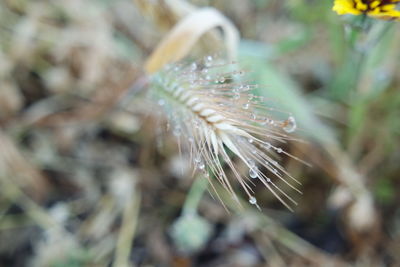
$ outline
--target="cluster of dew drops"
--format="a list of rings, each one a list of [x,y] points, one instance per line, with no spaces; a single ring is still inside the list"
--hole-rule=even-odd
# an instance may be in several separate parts
[[[227,81],[231,81],[230,77],[225,75],[237,75],[242,76],[245,72],[241,70],[237,70],[220,75],[217,74],[214,80],[215,87],[231,89],[233,93],[231,97],[232,101],[234,101],[233,105],[238,105],[237,101],[239,101],[243,96],[247,97],[247,101],[241,104],[241,108],[245,111],[254,111],[250,113],[252,123],[253,121],[263,126],[268,125],[281,128],[283,131],[289,134],[296,130],[297,126],[295,118],[290,113],[286,120],[278,122],[273,119],[266,117],[261,118],[254,112],[256,111],[250,109],[252,104],[257,105],[259,104],[264,105],[264,98],[261,96],[257,96],[247,92],[258,87],[255,85],[250,85],[245,82],[243,83],[230,85]],[[251,179],[255,179],[259,178],[259,171],[254,160],[250,159],[246,159],[249,166],[249,176]],[[276,175],[278,175],[278,169],[275,167],[279,166],[278,162],[271,160],[265,162],[266,165],[271,166],[270,170]],[[276,147],[267,142],[262,145],[265,150],[269,150],[272,146],[277,153],[282,153],[283,149],[279,147]],[[206,68],[212,66],[213,56],[207,56],[204,60]],[[209,69],[205,68],[201,71],[206,74],[203,79],[207,81],[213,76],[207,75]],[[249,200],[250,204],[254,205],[258,207],[256,197],[251,196]],[[193,63],[191,67],[193,71],[197,69],[196,63]],[[246,142],[252,143],[255,141],[250,137]],[[266,177],[266,182],[271,182],[270,178]],[[215,89],[212,87],[212,93],[215,94]],[[268,109],[273,110],[273,107]]]
[[[245,72],[242,70],[235,70],[223,73],[209,73],[214,68],[236,65],[236,61],[227,63],[216,60],[213,56],[209,55],[199,62],[193,62],[188,65],[169,65],[167,69],[173,68],[175,72],[179,71],[184,74],[185,80],[188,81],[191,87],[198,87],[209,90],[211,96],[221,93],[228,90],[231,95],[230,97],[231,103],[218,103],[222,106],[227,105],[237,106],[239,101],[243,96],[247,96],[247,101],[241,104],[241,108],[245,111],[249,111],[252,104],[263,104],[264,100],[263,96],[257,96],[248,92],[258,87],[258,85],[243,83],[238,84],[230,83],[234,81],[233,76],[243,76]],[[267,125],[279,127],[287,133],[291,133],[295,131],[297,127],[295,118],[290,114],[285,121],[278,122],[270,118],[259,118],[256,113],[251,113],[251,120],[261,125]],[[209,178],[209,175],[204,162],[200,154],[194,157],[195,166]],[[249,177],[256,180],[259,176],[259,171],[254,161],[248,158],[249,170]],[[273,147],[277,153],[283,153],[283,148],[275,147],[268,143],[263,147],[266,149]],[[258,207],[256,197],[250,197],[249,203]],[[269,162],[265,164],[273,163],[271,164],[277,166],[279,165],[276,161],[272,160]],[[273,168],[274,173],[277,174],[277,169]],[[253,143],[252,138],[247,141]],[[193,138],[189,137],[189,143]],[[270,182],[270,178],[267,178],[267,182]]]
[[[210,96],[222,93],[220,89],[229,89],[231,93],[231,99],[233,103],[229,105],[237,105],[237,102],[243,97],[244,93],[247,98],[246,102],[242,103],[241,107],[245,111],[249,110],[252,104],[263,104],[264,100],[264,96],[258,96],[247,92],[258,88],[258,84],[238,83],[229,83],[234,81],[233,76],[243,76],[246,72],[240,69],[220,74],[221,73],[210,73],[210,69],[219,67],[234,66],[238,64],[234,61],[227,63],[222,60],[222,63],[214,58],[213,56],[209,55],[204,58],[201,64],[194,62],[190,64],[189,71],[187,72],[189,81],[192,87],[197,87],[204,84],[204,88],[209,88]],[[280,126],[286,133],[291,133],[296,130],[297,126],[295,118],[290,114],[287,119],[280,124],[270,118],[263,118],[263,120],[258,122],[262,125]],[[258,121],[258,117],[256,113],[251,113],[251,119],[254,121]],[[230,104],[227,103],[220,103],[221,106]],[[269,108],[269,110],[273,110],[273,108]]]

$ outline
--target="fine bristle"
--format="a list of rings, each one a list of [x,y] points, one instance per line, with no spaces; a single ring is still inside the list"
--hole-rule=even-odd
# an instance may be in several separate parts
[[[204,60],[186,64],[171,64],[152,78],[153,94],[160,99],[159,104],[165,108],[171,124],[173,134],[186,144],[191,156],[194,166],[205,174],[208,180],[211,173],[226,188],[233,198],[239,202],[223,167],[223,161],[231,169],[234,177],[248,196],[249,202],[259,208],[252,188],[254,179],[259,179],[277,199],[290,210],[292,205],[297,203],[279,187],[278,183],[282,183],[295,191],[300,192],[293,183],[301,184],[294,178],[274,159],[279,154],[283,154],[300,161],[297,157],[292,156],[276,144],[298,139],[287,135],[296,130],[296,121],[292,115],[266,105],[263,97],[255,95],[251,91],[258,87],[241,82],[241,78],[245,72],[241,70],[235,70],[235,63],[225,63],[208,55]],[[249,170],[248,176],[239,173],[226,150],[229,150],[245,163]],[[268,171],[268,175],[258,170],[261,166]],[[285,116],[283,120],[275,119],[276,115]]]

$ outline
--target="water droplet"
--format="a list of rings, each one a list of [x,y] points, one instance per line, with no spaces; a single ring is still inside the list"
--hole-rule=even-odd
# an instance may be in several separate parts
[[[191,66],[191,70],[194,71],[197,69],[197,64],[196,63],[192,63]]]
[[[270,178],[266,178],[266,180],[269,184],[271,181],[271,179]]]
[[[265,118],[260,122],[261,125],[265,125],[268,124],[268,120],[269,119]]]
[[[252,113],[251,116],[253,120],[256,120],[257,119],[257,115],[254,113]]]
[[[242,108],[246,110],[249,109],[249,103],[244,103],[246,104],[243,104]]]
[[[254,95],[253,94],[249,94],[248,96],[248,100],[251,101],[254,97]]]
[[[158,102],[159,107],[160,106],[164,106],[165,104],[165,100],[163,99],[159,99]]]
[[[211,76],[210,75],[206,75],[205,79],[207,80],[211,80]]]
[[[254,179],[258,177],[258,169],[255,167],[254,167],[250,169],[249,172],[249,176]]]
[[[223,76],[219,78],[219,82],[221,83],[225,82],[225,76],[224,78]]]
[[[197,166],[200,170],[204,170],[205,168],[205,164],[201,161],[200,161]]]
[[[197,163],[197,164],[201,162],[202,160],[200,155],[197,155],[194,159],[195,163]]]
[[[254,197],[250,197],[249,202],[250,204],[255,205],[257,202],[256,198]]]
[[[264,125],[271,124],[269,125],[273,124],[273,120],[269,119],[270,118],[265,118],[265,120],[260,124]]]
[[[250,138],[248,138],[248,142],[251,143],[255,142],[254,141],[254,139]]]
[[[213,57],[210,55],[206,57],[206,60],[210,62],[213,60]]]
[[[240,99],[240,93],[235,93],[233,97],[234,100],[236,100]]]
[[[283,122],[283,130],[288,133],[294,132],[296,130],[297,126],[295,119],[293,116],[289,116],[288,119]]]
[[[265,148],[263,149],[267,149],[267,150],[271,148],[271,144],[269,143],[265,143],[263,147]]]
[[[283,152],[282,148],[277,148],[276,151],[278,153],[282,153]]]

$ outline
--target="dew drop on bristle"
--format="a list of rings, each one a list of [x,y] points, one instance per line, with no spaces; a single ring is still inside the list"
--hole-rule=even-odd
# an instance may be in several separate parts
[[[276,151],[278,153],[282,153],[283,152],[282,148],[277,148]]]
[[[265,143],[263,146],[264,149],[269,150],[271,148],[271,144],[269,143]]]
[[[200,155],[197,155],[194,159],[195,163],[199,164],[202,160]]]
[[[250,204],[255,205],[257,204],[257,201],[255,197],[250,197],[249,202]]]
[[[244,103],[246,104],[243,104],[242,108],[246,110],[249,109],[249,103]]]
[[[262,125],[273,124],[273,120],[269,119],[270,118],[265,118],[265,120],[261,122]]]
[[[249,176],[254,179],[258,177],[258,171],[256,167],[254,167],[250,169],[249,172]]]
[[[289,116],[288,119],[283,122],[283,130],[288,133],[294,132],[296,130],[297,126],[295,119],[293,116]]]
[[[204,170],[205,169],[205,165],[201,160],[197,165],[197,166],[200,170]]]
[[[158,102],[159,107],[160,106],[164,106],[165,104],[165,100],[163,99],[159,99]]]
[[[210,67],[212,65],[213,57],[211,56],[207,56],[205,59],[205,65],[206,67]]]

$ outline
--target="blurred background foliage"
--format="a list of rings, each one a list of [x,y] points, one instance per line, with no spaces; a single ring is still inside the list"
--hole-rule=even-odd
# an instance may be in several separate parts
[[[209,0],[175,1],[87,0],[51,1],[5,0],[0,2],[0,266],[330,266],[398,266],[400,246],[400,119],[400,28],[398,22],[337,15],[331,11],[332,1],[306,0],[281,1],[277,0]],[[298,133],[307,143],[284,145],[293,154],[312,164],[310,168],[288,158],[281,159],[291,174],[302,182],[303,196],[294,196],[299,203],[294,213],[285,210],[262,186],[257,188],[257,197],[263,208],[261,213],[250,207],[240,210],[233,205],[229,214],[207,191],[207,185],[193,178],[186,159],[179,156],[176,141],[168,134],[161,137],[158,131],[160,118],[148,114],[146,104],[136,95],[131,105],[121,107],[120,100],[130,96],[128,90],[145,76],[143,69],[146,59],[172,26],[189,10],[208,6],[214,7],[229,18],[240,31],[239,62],[249,73],[248,80],[261,85],[258,93],[270,97],[295,115],[301,129]],[[231,201],[223,196],[230,207]]]

